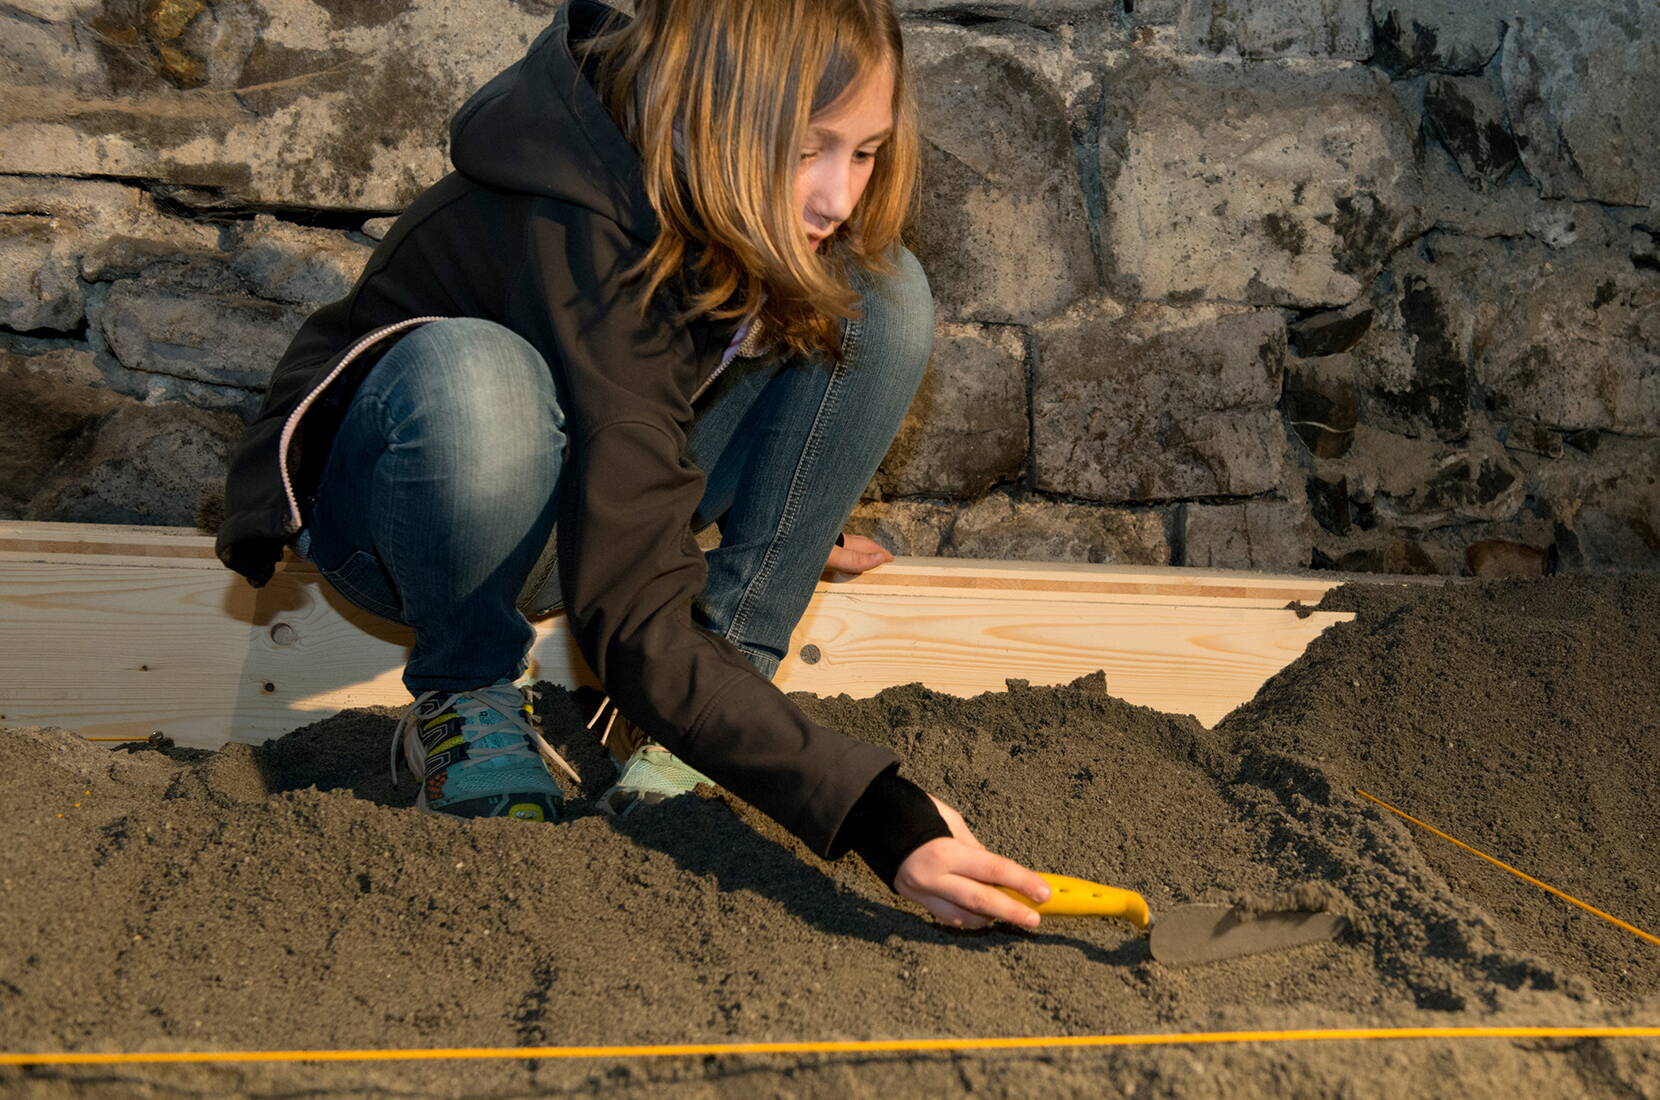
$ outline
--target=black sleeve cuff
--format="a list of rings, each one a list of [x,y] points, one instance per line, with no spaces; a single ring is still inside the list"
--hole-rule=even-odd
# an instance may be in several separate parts
[[[950,831],[932,800],[920,787],[900,776],[896,765],[879,774],[851,808],[837,838],[836,851],[854,850],[891,891],[899,867],[912,852],[928,841],[950,836]]]

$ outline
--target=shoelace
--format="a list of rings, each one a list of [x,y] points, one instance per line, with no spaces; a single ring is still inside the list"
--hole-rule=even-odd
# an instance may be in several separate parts
[[[403,745],[406,765],[416,778],[424,779],[426,749],[418,734],[422,705],[435,698],[450,696],[454,698],[450,705],[465,720],[468,714],[487,707],[504,716],[513,728],[524,734],[526,740],[496,747],[469,748],[468,759],[479,761],[505,756],[533,756],[557,766],[576,783],[580,784],[581,778],[571,765],[547,743],[538,729],[525,718],[521,709],[525,701],[518,685],[509,683],[456,693],[437,691],[422,693],[406,711],[394,729],[389,755],[392,781],[396,785],[398,748]]]

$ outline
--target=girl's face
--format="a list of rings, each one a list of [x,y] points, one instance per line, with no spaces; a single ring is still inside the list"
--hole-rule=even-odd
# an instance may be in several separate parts
[[[886,68],[855,85],[831,108],[812,117],[799,161],[795,187],[796,204],[802,212],[804,229],[813,250],[849,218],[872,174],[876,153],[893,128],[893,76]]]

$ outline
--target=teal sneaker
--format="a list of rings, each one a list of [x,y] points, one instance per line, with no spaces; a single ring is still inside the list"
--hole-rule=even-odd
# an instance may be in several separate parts
[[[634,750],[623,766],[617,782],[600,796],[599,805],[603,811],[616,816],[626,815],[641,806],[654,804],[673,797],[690,793],[700,784],[715,785],[713,781],[655,743],[647,741]]]
[[[519,684],[507,681],[463,692],[426,692],[416,699],[395,728],[391,751],[394,783],[400,743],[409,769],[423,784],[415,802],[417,809],[460,817],[506,817],[542,821],[557,821],[564,795],[550,773],[550,765],[558,766],[575,782],[581,782],[575,770],[549,746],[532,723],[530,707]]]

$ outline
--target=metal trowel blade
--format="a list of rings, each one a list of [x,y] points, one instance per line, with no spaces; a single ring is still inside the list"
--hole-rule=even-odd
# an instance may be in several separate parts
[[[1154,959],[1170,966],[1185,966],[1218,961],[1245,955],[1276,951],[1334,939],[1349,925],[1345,917],[1325,912],[1281,911],[1244,915],[1227,906],[1189,905],[1172,909],[1157,919],[1150,935],[1150,950]]]

